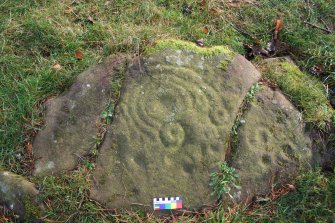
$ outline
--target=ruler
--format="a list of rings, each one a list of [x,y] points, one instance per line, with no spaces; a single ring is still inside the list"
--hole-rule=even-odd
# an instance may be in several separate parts
[[[154,198],[153,201],[154,210],[166,210],[181,209],[182,207],[182,198],[180,197],[165,197],[163,198]]]

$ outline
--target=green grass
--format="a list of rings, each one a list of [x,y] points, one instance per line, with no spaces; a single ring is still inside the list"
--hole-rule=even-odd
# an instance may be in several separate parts
[[[220,222],[281,222],[331,222],[335,220],[335,175],[332,173],[325,174],[317,170],[300,175],[294,183],[295,191],[283,195],[276,199],[269,199],[261,203],[254,203],[254,206],[248,207],[241,205],[228,208],[220,207],[214,211],[209,210],[199,214],[175,216],[175,222],[209,222],[213,223]],[[90,178],[88,169],[83,166],[76,171],[70,174],[65,174],[60,177],[49,176],[41,179],[38,185],[42,192],[40,199],[46,201],[47,208],[43,215],[43,219],[47,220],[75,222],[162,222],[171,218],[167,216],[155,217],[149,213],[145,214],[144,212],[135,209],[130,211],[105,209],[102,206],[88,198]]]
[[[177,39],[193,41],[204,37],[205,46],[228,45],[237,52],[243,53],[243,43],[251,43],[257,39],[265,46],[271,36],[267,33],[273,26],[273,21],[278,18],[283,19],[285,25],[280,37],[292,54],[293,58],[303,70],[308,71],[313,65],[322,64],[326,73],[319,79],[329,86],[330,94],[335,84],[335,36],[305,24],[305,20],[320,26],[330,25],[334,18],[335,0],[308,1],[300,0],[266,0],[237,7],[231,7],[221,1],[208,1],[204,8],[195,0],[188,1],[193,7],[193,12],[189,15],[185,15],[180,11],[184,1],[172,0],[125,1],[121,0],[80,0],[76,1],[68,0],[3,0],[0,5],[0,167],[29,177],[29,172],[25,164],[29,157],[26,152],[26,145],[43,124],[42,115],[45,109],[42,105],[46,99],[59,94],[69,87],[77,75],[91,65],[99,62],[108,55],[123,52],[133,54],[143,54],[147,48],[153,47],[155,41],[161,39]],[[42,214],[48,219],[88,222],[109,220],[122,222],[155,222],[154,218],[137,211],[122,211],[118,213],[104,210],[100,205],[88,199],[90,169],[95,168],[90,161],[83,163],[80,170],[62,177],[30,178],[41,188],[44,193],[42,198],[50,200],[50,207]],[[180,222],[190,222],[194,219],[200,222],[240,222],[247,217],[242,207],[207,212],[203,214],[180,217]],[[303,219],[300,215],[285,211],[285,207],[291,207],[288,201],[281,200],[274,204],[278,222],[287,213],[290,219]],[[307,206],[310,215],[307,219],[326,220],[331,213],[319,211],[313,206]],[[303,93],[299,87],[294,90],[293,100],[305,111],[313,111],[312,107],[306,106],[295,99],[302,93],[306,96],[307,85],[301,85]],[[319,194],[314,198],[324,211],[334,207],[331,199]],[[327,98],[317,91],[313,91],[321,105],[327,103]],[[319,187],[306,183],[312,189],[316,187],[325,194],[329,194],[333,187]],[[308,191],[306,187],[301,194],[296,196],[296,202],[304,202]],[[268,212],[260,216],[256,215],[249,216],[251,223],[263,218],[267,220]],[[324,113],[311,112],[309,117],[311,121],[324,117]],[[320,173],[327,185],[333,185],[334,176],[325,176]],[[237,31],[236,27],[254,35],[254,39]],[[74,53],[79,50],[85,55],[83,59],[77,59]],[[208,35],[202,32],[204,25],[211,31]],[[307,178],[318,180],[318,172]],[[54,69],[55,64],[61,65],[61,69]],[[88,20],[88,16],[93,17],[93,24]],[[312,100],[316,100],[313,95],[305,100]],[[306,81],[311,79],[305,74]]]
[[[319,171],[312,171],[302,175],[296,180],[295,191],[282,196],[275,200],[259,205],[257,209],[254,209],[245,216],[245,220],[249,222],[295,222],[335,222],[335,178],[333,173],[327,176]]]
[[[239,28],[251,34],[265,47],[272,36],[267,32],[274,27],[274,21],[277,19],[282,19],[284,23],[284,28],[280,34],[280,38],[292,53],[295,60],[303,69],[308,70],[314,65],[319,64],[323,65],[325,70],[324,79],[328,77],[325,82],[334,86],[335,76],[335,33],[329,34],[320,29],[314,28],[304,22],[306,21],[324,28],[327,26],[331,28],[334,24],[334,14],[335,4],[334,0],[305,1],[301,0],[289,0],[285,1],[271,0],[265,0],[253,5],[246,5],[227,12],[232,22]]]

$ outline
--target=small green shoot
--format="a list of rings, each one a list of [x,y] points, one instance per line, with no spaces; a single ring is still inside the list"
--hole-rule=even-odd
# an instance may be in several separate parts
[[[254,98],[256,93],[260,91],[261,90],[261,86],[257,83],[255,84],[253,84],[249,90],[245,98],[245,102],[247,103],[251,102]]]
[[[113,104],[111,104],[107,106],[106,110],[101,112],[100,117],[106,121],[106,124],[109,124],[107,125],[111,124],[112,119],[114,111],[114,107]]]
[[[232,188],[239,189],[241,188],[237,184],[238,174],[234,168],[227,166],[229,165],[225,162],[224,162],[219,165],[219,171],[215,172],[210,175],[210,185],[213,189],[212,196],[216,196],[218,201],[221,202],[222,199],[224,194],[228,194],[230,198],[234,198],[233,197],[230,193]]]

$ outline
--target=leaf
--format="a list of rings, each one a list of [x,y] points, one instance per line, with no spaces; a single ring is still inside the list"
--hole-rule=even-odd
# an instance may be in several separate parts
[[[219,8],[214,7],[210,9],[210,13],[214,16],[217,16],[219,15],[224,11]]]
[[[87,19],[88,22],[92,24],[94,23],[93,17],[92,16],[88,16]]]
[[[206,0],[201,0],[200,5],[203,7],[207,6],[206,5]]]
[[[279,32],[283,27],[283,21],[279,19],[278,18],[275,22],[275,28],[273,32],[271,41],[267,44],[267,49],[265,49],[269,52],[267,53],[274,54],[280,46],[279,33]]]
[[[205,26],[202,30],[202,32],[206,34],[206,36],[209,32],[209,30],[207,26]]]
[[[33,152],[32,148],[33,150],[32,143],[30,142],[28,142],[26,146],[26,151],[29,156],[32,156]]]
[[[283,21],[279,19],[278,18],[275,22],[275,29],[276,31],[280,31],[283,27]]]
[[[73,13],[73,8],[69,7],[64,11],[66,15],[67,14]]]
[[[296,187],[295,186],[291,184],[287,184],[287,186],[290,190],[291,191],[295,191],[296,189]]]
[[[101,111],[100,117],[104,119],[108,117],[108,115],[107,111],[103,111],[102,113]]]
[[[53,68],[57,70],[63,69],[62,68],[62,67],[59,63],[55,63],[52,67]]]
[[[317,64],[313,65],[310,69],[310,72],[315,75],[320,75],[324,72],[324,68],[322,64]]]
[[[75,53],[75,57],[78,59],[83,59],[84,55],[81,51],[77,50]]]

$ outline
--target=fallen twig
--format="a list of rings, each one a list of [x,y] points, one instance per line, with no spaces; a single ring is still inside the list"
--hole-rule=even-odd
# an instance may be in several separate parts
[[[326,32],[329,34],[333,32],[333,30],[328,29],[324,28],[312,23],[305,21],[304,22],[304,23],[309,25],[315,28],[317,28]]]

